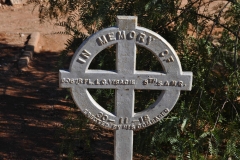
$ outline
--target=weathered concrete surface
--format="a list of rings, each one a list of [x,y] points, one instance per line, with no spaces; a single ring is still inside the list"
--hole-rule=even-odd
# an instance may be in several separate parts
[[[40,33],[38,32],[33,32],[30,36],[30,40],[29,38],[28,42],[25,46],[25,50],[22,54],[21,57],[18,62],[18,68],[22,70],[23,68],[27,67],[30,61],[33,60],[34,52],[38,52],[39,50],[38,44],[40,37]]]
[[[26,51],[30,51],[37,52],[39,51],[39,48],[37,47],[40,37],[40,33],[38,32],[33,32],[30,36],[30,38],[26,46],[25,47]]]

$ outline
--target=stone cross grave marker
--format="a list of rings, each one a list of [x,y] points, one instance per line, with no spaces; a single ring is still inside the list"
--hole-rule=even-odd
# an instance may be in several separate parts
[[[104,29],[94,34],[84,41],[73,56],[70,66],[69,71],[60,70],[59,75],[59,83],[61,88],[70,88],[74,100],[76,104],[84,114],[94,122],[102,127],[114,130],[114,160],[131,160],[133,153],[133,130],[143,129],[159,121],[169,113],[174,106],[179,97],[181,90],[191,90],[192,84],[192,72],[183,72],[181,66],[178,56],[170,44],[158,34],[148,29],[137,26],[137,17],[133,16],[117,16],[117,26]],[[87,69],[94,58],[100,51],[116,43],[116,71],[98,70],[93,70]],[[162,66],[164,72],[140,71],[136,70],[136,45],[144,47],[149,50],[155,55]],[[147,109],[138,113],[134,112],[134,89],[147,90],[162,90],[162,91],[156,102]],[[115,113],[111,113],[99,105],[92,97],[87,89],[115,89]]]

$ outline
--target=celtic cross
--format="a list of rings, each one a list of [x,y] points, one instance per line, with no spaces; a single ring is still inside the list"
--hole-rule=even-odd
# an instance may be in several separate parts
[[[192,72],[182,72],[181,64],[178,57],[174,50],[168,42],[159,35],[152,31],[142,27],[137,26],[137,17],[133,16],[117,16],[117,27],[112,27],[104,29],[94,34],[90,37],[78,48],[73,57],[70,66],[69,71],[60,70],[59,74],[59,78],[60,87],[71,89],[72,96],[76,104],[84,114],[94,122],[105,128],[114,130],[114,146],[115,150],[114,157],[115,160],[131,160],[133,152],[132,150],[133,144],[133,130],[142,129],[159,121],[168,114],[175,104],[179,97],[181,90],[191,90],[192,84]],[[87,69],[94,58],[100,51],[116,43],[116,71],[98,70],[93,70]],[[141,46],[151,51],[157,58],[163,68],[163,72],[141,71],[136,70],[136,45]],[[148,90],[162,90],[161,94],[158,98],[155,103],[145,110],[137,113],[134,112],[135,89]],[[99,105],[92,97],[87,89],[115,89],[115,112],[111,113]]]

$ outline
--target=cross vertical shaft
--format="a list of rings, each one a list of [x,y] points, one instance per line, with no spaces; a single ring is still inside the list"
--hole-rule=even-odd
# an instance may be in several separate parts
[[[115,130],[114,133],[114,160],[132,160],[133,150],[133,130],[129,130],[122,129],[118,130]],[[134,91],[133,89],[131,90],[117,90],[115,95],[116,95],[115,101],[117,101],[115,112],[116,112],[117,116],[122,117],[123,117],[123,123],[127,123],[125,122],[128,121],[128,117],[131,117],[133,114],[133,106],[132,108],[134,101]]]
[[[117,44],[117,61],[116,63],[117,73],[123,76],[123,80],[125,78],[124,76],[130,75],[134,74],[135,70],[136,54],[136,46],[134,40],[125,40],[127,39],[123,40]],[[133,152],[133,130],[129,130],[122,129],[118,130],[115,130],[114,141],[114,160],[132,160]],[[117,117],[121,117],[125,120],[121,123],[129,124],[128,119],[133,116],[134,112],[134,89],[123,89],[121,90],[116,90],[115,93],[115,113]],[[137,23],[137,17],[129,16],[118,16],[117,19],[119,30],[129,31],[134,31],[136,27]],[[135,36],[133,32],[131,36]],[[129,37],[132,38],[134,37]]]

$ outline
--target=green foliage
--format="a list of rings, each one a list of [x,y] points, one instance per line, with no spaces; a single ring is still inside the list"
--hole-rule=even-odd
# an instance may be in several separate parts
[[[240,61],[239,57],[240,5],[239,0],[225,1],[218,1],[218,4],[212,5],[213,1],[206,2],[201,0],[188,1],[184,7],[181,0],[88,0],[77,1],[69,0],[63,0],[59,1],[49,0],[40,3],[40,16],[44,21],[45,17],[58,19],[65,16],[66,21],[57,23],[65,28],[66,33],[73,37],[66,43],[66,51],[63,52],[60,62],[63,67],[65,63],[66,55],[70,52],[74,52],[84,39],[93,33],[103,28],[115,25],[115,21],[116,15],[137,15],[139,25],[150,29],[156,32],[165,38],[174,48],[178,54],[184,71],[192,71],[194,75],[193,80],[193,88],[191,92],[182,92],[177,104],[168,116],[162,121],[144,130],[136,132],[134,139],[134,150],[139,153],[160,159],[190,159],[194,160],[209,159],[239,159],[240,155],[240,129],[239,113],[240,107],[240,71],[239,67]],[[137,64],[136,68],[139,70],[162,70],[160,63],[145,50],[138,46]],[[90,67],[101,69],[114,69],[115,55],[115,48],[111,47],[104,50],[99,56],[95,58]],[[148,91],[136,91],[135,111],[139,111],[145,109],[156,99],[160,92]],[[100,103],[105,105],[108,110],[113,111],[114,102],[113,100],[114,90],[106,90],[102,91],[96,90],[91,91],[95,99]],[[213,5],[213,11],[210,10]]]

